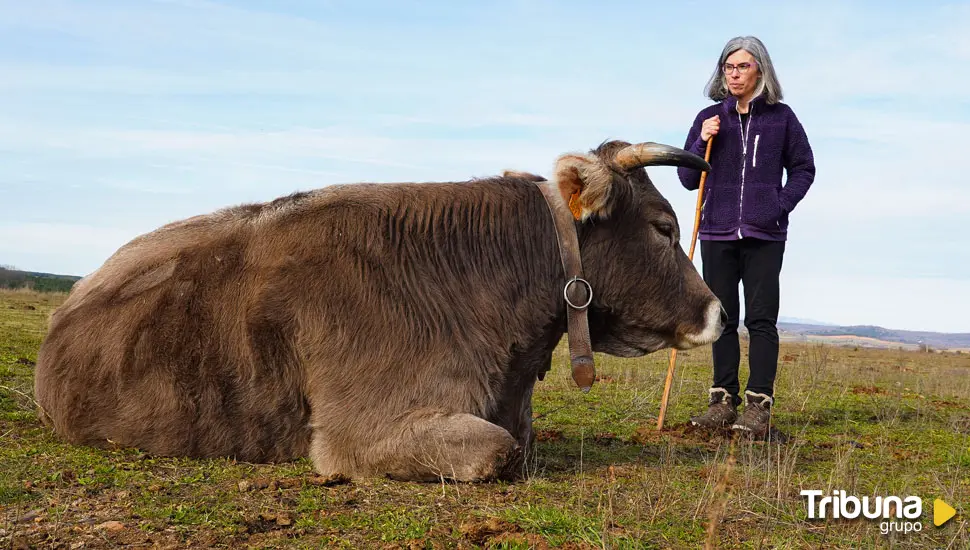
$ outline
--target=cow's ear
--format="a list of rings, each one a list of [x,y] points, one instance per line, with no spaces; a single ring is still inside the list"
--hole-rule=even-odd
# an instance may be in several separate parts
[[[604,218],[608,216],[608,206],[612,184],[612,175],[609,169],[596,156],[575,154],[562,155],[557,161],[554,172],[557,185],[564,201],[569,207],[575,219],[585,221],[590,218]]]

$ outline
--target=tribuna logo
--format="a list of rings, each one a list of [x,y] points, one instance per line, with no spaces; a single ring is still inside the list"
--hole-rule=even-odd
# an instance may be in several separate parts
[[[882,519],[879,530],[884,534],[894,531],[906,533],[922,530],[922,523],[918,521],[885,521],[890,519],[903,520],[918,520],[922,515],[922,499],[913,495],[903,498],[896,496],[859,497],[850,495],[841,490],[832,491],[831,496],[821,496],[825,493],[820,490],[802,490],[800,495],[807,497],[808,519],[842,518],[855,519],[861,516],[870,519]]]

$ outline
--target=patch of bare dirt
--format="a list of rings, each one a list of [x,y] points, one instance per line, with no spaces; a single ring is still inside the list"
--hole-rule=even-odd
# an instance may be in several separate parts
[[[459,526],[459,533],[467,540],[477,545],[482,545],[494,538],[514,533],[518,533],[522,530],[517,526],[499,518],[492,517],[482,520],[472,520],[464,522]]]
[[[677,443],[700,444],[715,450],[724,440],[733,437],[731,429],[709,430],[697,427],[688,422],[665,426],[660,432],[654,425],[640,426],[630,437],[631,442],[642,445],[653,443],[661,443],[669,440]]]
[[[353,481],[349,477],[339,474],[324,476],[310,474],[306,476],[300,477],[283,478],[273,479],[263,477],[240,481],[237,486],[240,492],[245,492],[261,490],[294,489],[309,485],[316,486],[329,487],[351,483]]]
[[[949,409],[950,408],[957,409],[966,410],[970,409],[966,403],[962,403],[947,399],[934,399],[930,401],[933,405],[939,408]]]
[[[535,431],[535,435],[536,441],[543,442],[554,442],[563,440],[564,438],[563,432],[559,430],[545,429],[540,429]]]
[[[292,516],[286,512],[275,513],[271,512],[261,512],[252,516],[245,518],[244,523],[245,531],[251,534],[262,533],[275,530],[284,529],[291,527],[294,521]]]

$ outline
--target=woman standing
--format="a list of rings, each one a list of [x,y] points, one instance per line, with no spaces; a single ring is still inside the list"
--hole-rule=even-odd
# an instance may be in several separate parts
[[[715,135],[710,158],[711,169],[706,180],[699,233],[704,279],[727,311],[729,319],[721,337],[712,346],[714,373],[707,412],[692,418],[692,424],[709,428],[730,427],[763,437],[768,434],[779,348],[777,321],[779,306],[779,280],[790,214],[806,194],[815,177],[814,156],[805,132],[791,108],[782,103],[782,90],[765,46],[756,36],[734,37],[724,46],[704,93],[716,103],[699,112],[686,138],[685,149],[703,157],[708,141]],[[740,315],[739,282],[744,285],[745,323],[750,335],[749,363],[750,373],[746,388],[743,414],[737,415],[737,407],[741,404],[739,378],[740,349],[737,329]],[[678,167],[679,180],[690,191],[699,187],[700,171]],[[787,172],[787,181],[782,185],[782,171]]]

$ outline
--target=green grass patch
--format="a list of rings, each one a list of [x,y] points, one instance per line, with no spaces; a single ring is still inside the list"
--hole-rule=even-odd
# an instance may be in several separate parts
[[[305,459],[282,464],[245,464],[226,459],[198,460],[148,456],[136,449],[97,449],[66,444],[38,421],[33,397],[33,369],[49,316],[65,294],[2,290],[0,308],[0,547],[34,546],[151,544],[170,547],[421,548],[458,547],[699,548],[709,540],[720,548],[970,548],[970,362],[966,355],[841,348],[782,343],[774,423],[793,438],[787,445],[765,444],[694,432],[684,423],[703,407],[710,376],[709,347],[680,352],[664,433],[654,430],[669,355],[662,352],[635,360],[596,355],[599,380],[589,394],[582,394],[570,380],[566,347],[557,348],[551,373],[536,386],[533,408],[538,441],[527,479],[517,483],[461,484],[401,483],[377,478],[332,486],[315,485],[311,463]],[[925,502],[920,533],[883,535],[874,521],[808,520],[801,489],[846,490],[858,495],[918,495]],[[932,499],[942,498],[959,509],[957,518],[941,528],[932,527]]]

